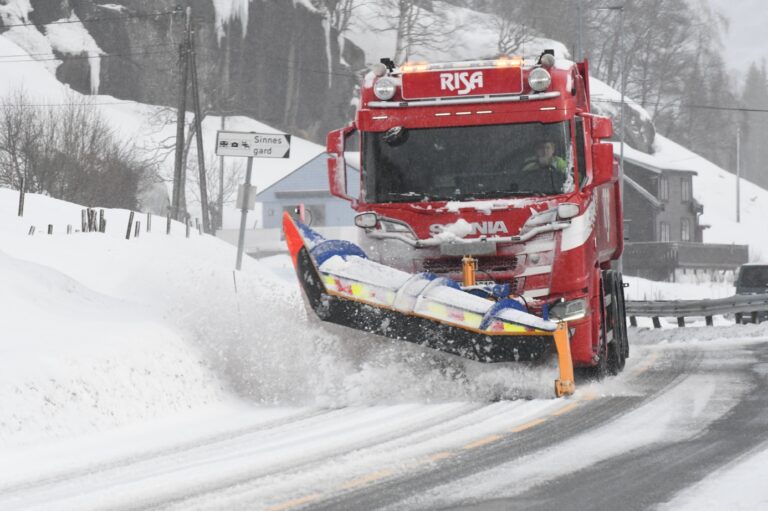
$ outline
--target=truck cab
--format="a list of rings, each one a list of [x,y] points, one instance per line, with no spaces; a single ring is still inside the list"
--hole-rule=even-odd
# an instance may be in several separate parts
[[[613,135],[610,119],[590,113],[588,64],[558,60],[548,51],[535,59],[505,56],[498,59],[451,63],[415,63],[396,67],[385,58],[366,75],[355,121],[328,135],[330,193],[349,201],[357,214],[355,222],[359,229],[359,245],[376,261],[410,272],[429,272],[461,282],[463,257],[476,258],[478,282],[490,286],[506,286],[504,292],[522,302],[528,311],[568,322],[571,333],[571,349],[575,365],[589,368],[606,362],[609,331],[620,334],[620,366],[628,352],[623,324],[621,276],[611,272],[611,262],[620,256],[623,246],[620,191],[612,144],[603,141]],[[345,151],[359,151],[360,190],[347,189]],[[354,146],[348,142],[356,134]]]

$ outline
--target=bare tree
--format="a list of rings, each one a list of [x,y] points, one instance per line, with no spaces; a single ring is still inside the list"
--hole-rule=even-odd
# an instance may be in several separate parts
[[[503,0],[495,0],[489,7],[493,16],[492,21],[497,33],[497,49],[499,54],[522,54],[525,45],[533,40],[532,28],[526,25],[524,16],[526,11],[527,4],[518,2],[511,2]]]
[[[382,19],[385,19],[385,27],[378,31],[396,31],[396,45],[394,57],[394,61],[398,64],[405,62],[421,49],[444,49],[449,46],[450,36],[455,30],[450,24],[445,12],[433,8],[431,0],[382,0],[377,6]]]
[[[66,104],[53,107],[34,106],[22,90],[8,97],[0,106],[0,182],[17,188],[23,176],[27,191],[49,194],[54,197],[79,203],[115,207],[136,208],[138,192],[143,184],[155,178],[155,168],[151,163],[141,159],[133,146],[119,142],[96,107],[86,99],[70,98]]]

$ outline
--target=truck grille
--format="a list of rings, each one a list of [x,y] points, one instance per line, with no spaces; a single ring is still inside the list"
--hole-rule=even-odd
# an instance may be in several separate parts
[[[516,256],[489,256],[485,257],[478,257],[478,270],[486,272],[507,272],[515,269],[518,261]],[[462,263],[461,258],[428,258],[424,260],[423,267],[424,271],[436,273],[462,273]],[[484,278],[482,275],[477,278]]]

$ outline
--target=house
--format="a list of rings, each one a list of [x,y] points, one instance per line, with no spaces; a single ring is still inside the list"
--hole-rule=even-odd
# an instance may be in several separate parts
[[[261,205],[262,215],[262,229],[281,228],[282,214],[286,211],[293,213],[299,205],[303,204],[308,214],[308,220],[313,228],[338,227],[352,227],[355,213],[351,208],[349,202],[337,198],[331,195],[329,189],[327,165],[328,157],[326,153],[322,153],[258,193],[256,200]],[[353,193],[360,188],[359,166],[348,161],[347,170],[347,188]]]
[[[355,240],[358,231],[354,224],[355,212],[347,201],[332,196],[329,191],[327,166],[328,156],[322,149],[309,159],[302,159],[299,165],[285,166],[280,173],[271,173],[269,181],[261,179],[258,186],[254,212],[248,223],[244,241],[244,249],[247,254],[258,258],[286,252],[282,229],[282,216],[285,211],[294,216],[298,206],[303,204],[306,212],[305,221],[325,237]],[[348,189],[352,195],[356,195],[360,188],[359,153],[348,153],[347,176]],[[238,228],[219,231],[217,235],[233,244],[237,244]]]
[[[694,170],[661,161],[653,156],[624,145],[624,190],[625,246],[623,258],[624,274],[652,279],[678,282],[707,280],[730,279],[737,268],[748,260],[748,247],[744,245],[715,244],[703,243],[703,231],[708,227],[699,222],[704,207],[693,196],[693,177],[697,175]],[[619,156],[621,145],[614,143],[615,156]]]

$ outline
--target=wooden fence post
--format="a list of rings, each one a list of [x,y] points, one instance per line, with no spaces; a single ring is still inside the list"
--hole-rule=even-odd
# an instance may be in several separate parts
[[[189,218],[186,218],[186,237],[189,238],[190,236],[190,224],[191,222]]]
[[[52,235],[53,233],[53,226],[52,224],[48,224],[48,228],[47,231],[48,235]]]
[[[30,235],[34,235],[35,233],[35,226],[30,226],[30,228],[28,234]]]
[[[171,234],[171,215],[170,208],[167,214],[166,230],[166,234],[169,235]]]
[[[129,240],[130,238],[132,227],[134,217],[134,213],[132,210],[129,215],[128,225],[127,228],[125,240]]]
[[[146,227],[146,231],[147,233],[151,232],[151,224],[152,216],[151,212],[147,212]]]
[[[140,231],[140,221],[136,221],[135,228],[134,237],[139,237]]]
[[[85,209],[84,209],[82,210],[81,211],[81,232],[87,232],[86,214],[87,214]]]
[[[73,225],[69,224],[67,226],[67,235],[71,235],[72,233],[72,226]]]
[[[100,209],[99,218],[99,222],[98,229],[100,233],[105,233],[106,223],[104,209]]]

